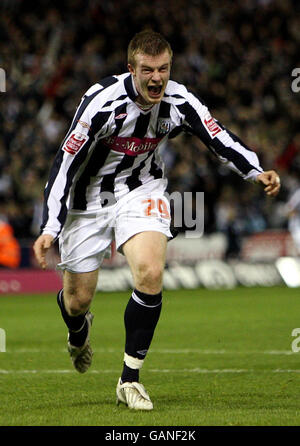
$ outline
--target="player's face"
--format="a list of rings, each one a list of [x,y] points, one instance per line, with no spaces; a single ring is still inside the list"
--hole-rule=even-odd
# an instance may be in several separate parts
[[[128,69],[133,76],[136,88],[139,94],[137,99],[140,104],[145,105],[156,104],[160,102],[162,98],[170,76],[171,62],[171,57],[167,49],[166,51],[157,56],[152,56],[140,53],[136,54],[135,59],[135,66],[128,64]]]

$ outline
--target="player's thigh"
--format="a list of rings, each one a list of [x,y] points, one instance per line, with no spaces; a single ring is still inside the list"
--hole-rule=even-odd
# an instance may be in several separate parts
[[[74,314],[79,313],[88,309],[91,303],[97,286],[99,270],[98,269],[89,272],[81,273],[75,273],[65,270],[63,276],[64,300],[66,308],[69,312]]]
[[[163,273],[166,259],[167,239],[166,235],[157,231],[145,231],[135,235],[125,242],[123,246],[123,252],[129,264],[134,279],[135,285],[140,291],[152,293],[156,293],[160,291],[162,286]]]

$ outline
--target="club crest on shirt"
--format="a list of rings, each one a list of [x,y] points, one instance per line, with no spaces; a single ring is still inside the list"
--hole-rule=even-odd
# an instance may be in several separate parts
[[[158,118],[157,129],[157,134],[162,135],[164,135],[170,132],[171,125],[171,121],[168,119],[162,118]]]

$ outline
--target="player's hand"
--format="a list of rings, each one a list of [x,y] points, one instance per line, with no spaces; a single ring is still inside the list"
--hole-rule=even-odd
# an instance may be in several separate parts
[[[257,182],[262,184],[267,195],[274,197],[279,193],[280,187],[281,186],[280,182],[280,178],[278,174],[273,170],[270,170],[257,175],[256,180]]]
[[[35,242],[33,248],[35,255],[36,258],[41,268],[44,269],[47,267],[46,256],[46,254],[49,249],[52,245],[54,240],[53,236],[52,236],[48,234],[41,234]]]

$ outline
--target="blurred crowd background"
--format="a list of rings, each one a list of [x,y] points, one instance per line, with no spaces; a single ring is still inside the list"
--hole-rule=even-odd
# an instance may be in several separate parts
[[[0,67],[6,71],[6,92],[0,95],[0,218],[10,224],[17,240],[32,240],[38,235],[41,219],[43,192],[52,160],[69,126],[81,96],[91,85],[107,75],[126,72],[126,50],[129,41],[136,32],[149,27],[160,32],[171,42],[174,53],[172,79],[185,84],[205,101],[214,117],[236,134],[257,153],[265,170],[277,169],[282,179],[282,189],[277,199],[267,199],[261,188],[246,182],[218,162],[204,145],[194,137],[182,136],[170,141],[163,152],[169,179],[169,191],[203,191],[205,195],[205,233],[223,231],[233,240],[230,255],[238,255],[238,237],[269,229],[286,228],[287,222],[282,206],[294,190],[300,186],[300,94],[291,90],[293,68],[300,67],[300,2],[290,0],[175,0],[153,0],[149,2],[130,0],[41,0],[35,3],[18,0],[0,0]]]

